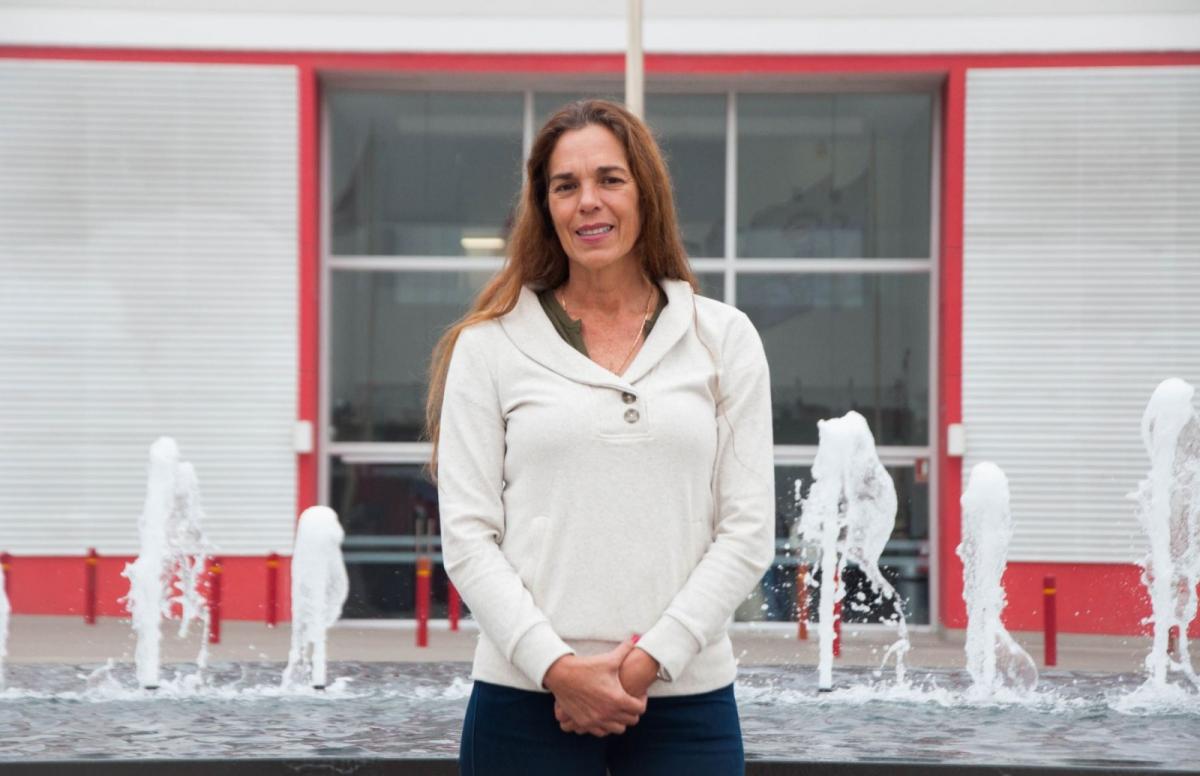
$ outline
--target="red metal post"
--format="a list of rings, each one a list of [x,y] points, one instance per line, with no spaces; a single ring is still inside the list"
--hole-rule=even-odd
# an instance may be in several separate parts
[[[421,556],[417,559],[416,576],[416,647],[428,647],[428,622],[430,610],[431,582],[431,559],[427,556]]]
[[[1179,645],[1181,628],[1177,625],[1168,627],[1168,638],[1167,651],[1170,658],[1177,660],[1180,658],[1179,651]]]
[[[834,638],[832,650],[834,658],[840,658],[841,654],[842,632],[842,602],[836,602],[834,606],[834,620],[833,624]]]
[[[1056,599],[1056,577],[1047,575],[1043,580],[1044,594],[1044,665],[1048,667],[1056,666],[1057,660],[1057,646],[1056,642],[1057,636]]]
[[[221,636],[221,616],[222,576],[223,568],[218,558],[212,558],[209,567],[209,629],[208,640],[210,644],[219,644]]]
[[[808,565],[802,563],[797,565],[796,578],[796,595],[798,627],[798,640],[808,640],[808,621],[809,613],[808,608],[809,596],[807,586]]]
[[[98,554],[95,548],[89,548],[85,560],[85,585],[84,592],[85,596],[84,607],[85,624],[92,625],[96,624],[97,604],[97,586]]]
[[[266,565],[266,586],[265,620],[268,627],[275,627],[277,622],[278,577],[279,562],[279,554],[272,552],[267,556]]]
[[[447,581],[448,616],[450,631],[459,631],[459,621],[461,612],[460,597],[456,588],[451,581]]]
[[[835,599],[834,607],[833,620],[834,639],[832,647],[833,657],[840,658],[841,654],[842,632],[842,615],[843,607],[841,599]],[[840,576],[840,572],[835,572],[833,594],[836,596],[841,585]]]
[[[4,589],[5,597],[11,602],[11,590],[12,576],[11,572],[12,564],[12,555],[7,552],[0,552],[0,569],[4,574]]]

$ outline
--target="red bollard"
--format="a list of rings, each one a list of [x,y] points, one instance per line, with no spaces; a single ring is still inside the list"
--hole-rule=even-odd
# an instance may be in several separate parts
[[[267,557],[266,564],[267,569],[265,615],[267,627],[276,627],[277,621],[278,575],[280,562],[278,553],[271,552]]]
[[[842,630],[842,622],[841,618],[842,612],[842,606],[841,602],[836,602],[834,606],[834,624],[833,622],[834,638],[832,648],[833,658],[840,658],[841,654]]]
[[[832,648],[832,653],[834,658],[840,658],[841,653],[842,631],[842,617],[843,605],[841,600],[837,599],[834,604],[833,621],[834,638]],[[833,593],[836,596],[841,585],[840,578],[840,572],[835,572]]]
[[[84,611],[85,623],[93,626],[96,622],[97,594],[97,578],[98,554],[94,547],[89,549],[85,559],[85,592]]]
[[[428,647],[428,622],[430,610],[431,582],[431,562],[429,556],[422,556],[417,559],[416,576],[416,617],[417,621],[416,634],[416,647]]]
[[[448,580],[447,585],[448,613],[450,631],[459,631],[460,607],[460,597],[453,583]]]
[[[213,644],[219,644],[221,635],[221,613],[222,579],[223,568],[218,558],[212,558],[209,567],[209,626],[208,643]]]
[[[1057,662],[1057,649],[1056,640],[1057,636],[1056,607],[1056,580],[1054,576],[1046,576],[1043,581],[1044,591],[1044,665],[1048,667],[1055,666]]]
[[[1179,660],[1180,656],[1179,651],[1179,645],[1181,629],[1179,625],[1168,627],[1168,637],[1167,652],[1169,657],[1175,660]]]
[[[11,583],[12,577],[11,573],[12,561],[12,555],[7,552],[0,552],[0,569],[4,574],[4,589],[5,597],[11,602]]]
[[[807,587],[808,564],[798,564],[796,574],[796,598],[798,617],[798,640],[808,640],[808,605],[809,597]]]

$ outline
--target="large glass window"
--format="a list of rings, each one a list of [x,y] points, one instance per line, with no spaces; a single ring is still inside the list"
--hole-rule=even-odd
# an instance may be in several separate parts
[[[457,256],[501,253],[520,181],[524,103],[521,94],[352,91],[336,90],[329,98],[331,124],[329,200],[331,208],[332,246],[334,255],[398,255]]]
[[[420,465],[349,463],[337,456],[332,463],[330,506],[336,510],[347,535],[343,547],[350,583],[350,594],[343,612],[347,618],[412,616],[415,609],[416,560],[421,554],[440,561],[440,547],[436,488],[425,475]],[[433,578],[433,617],[444,616],[448,581],[439,564],[435,562]]]
[[[928,439],[929,371],[928,309],[929,279],[927,274],[771,274],[745,275],[738,280],[738,306],[748,314],[761,335],[771,368],[775,440],[777,444],[817,444],[817,421],[856,410],[865,416],[879,445],[925,445]]]
[[[845,94],[823,95],[743,94],[738,95],[738,256],[769,258],[928,258],[930,243],[930,173],[932,98],[929,94]]]
[[[418,442],[422,434],[428,369],[431,351],[444,329],[460,317],[491,273],[487,272],[379,271],[337,270],[332,275],[332,303],[335,313],[332,320],[330,350],[330,421],[332,441]]]
[[[678,95],[652,94],[647,98],[646,119],[655,132],[671,172],[680,227],[686,250],[692,259],[724,256],[726,118],[726,95],[694,94]]]
[[[728,91],[715,85],[706,94],[692,83],[686,93],[652,85],[646,97],[646,116],[671,169],[682,238],[705,295],[746,311],[762,336],[771,368],[779,494],[777,564],[737,616],[756,620],[795,617],[794,575],[800,551],[785,546],[795,507],[791,484],[800,476],[804,490],[817,442],[816,421],[857,409],[867,420],[896,484],[901,510],[882,564],[903,594],[914,622],[929,621],[928,564],[929,488],[915,477],[917,459],[929,458],[933,99],[932,92],[840,93]],[[344,516],[353,593],[348,610],[360,616],[409,616],[415,553],[436,531],[436,493],[420,473],[430,446],[421,440],[429,353],[446,326],[461,316],[500,262],[522,180],[522,148],[554,110],[572,100],[592,96],[621,97],[618,82],[565,89],[561,81],[540,88],[487,91],[331,89],[328,94],[328,165],[323,198],[329,230],[325,258],[329,281],[325,351],[324,498]],[[888,611],[847,611],[847,619],[879,619]],[[444,577],[435,576],[435,593],[444,601]],[[850,570],[846,584],[855,591],[861,580]]]

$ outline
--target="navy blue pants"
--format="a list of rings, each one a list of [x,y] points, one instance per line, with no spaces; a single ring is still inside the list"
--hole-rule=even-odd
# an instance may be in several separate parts
[[[606,776],[731,776],[743,776],[744,756],[739,718],[732,685],[707,693],[686,696],[650,698],[639,723],[622,734],[599,737],[563,732],[554,716],[554,697],[550,694],[520,690],[476,680],[465,717],[459,764],[461,776]]]

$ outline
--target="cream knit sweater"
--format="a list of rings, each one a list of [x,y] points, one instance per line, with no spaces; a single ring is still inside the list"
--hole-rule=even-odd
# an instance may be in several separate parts
[[[669,302],[623,377],[611,373],[575,350],[557,334],[532,290],[525,288],[510,314],[463,330],[451,358],[441,416],[438,482],[445,568],[481,627],[472,674],[477,680],[537,691],[550,664],[565,654],[595,655],[638,633],[640,647],[656,659],[673,681],[653,683],[650,696],[702,693],[730,684],[737,673],[727,630],[733,611],[760,579],[774,554],[774,476],[769,376],[761,340],[746,315],[730,306],[693,294],[687,282],[661,281]]]

